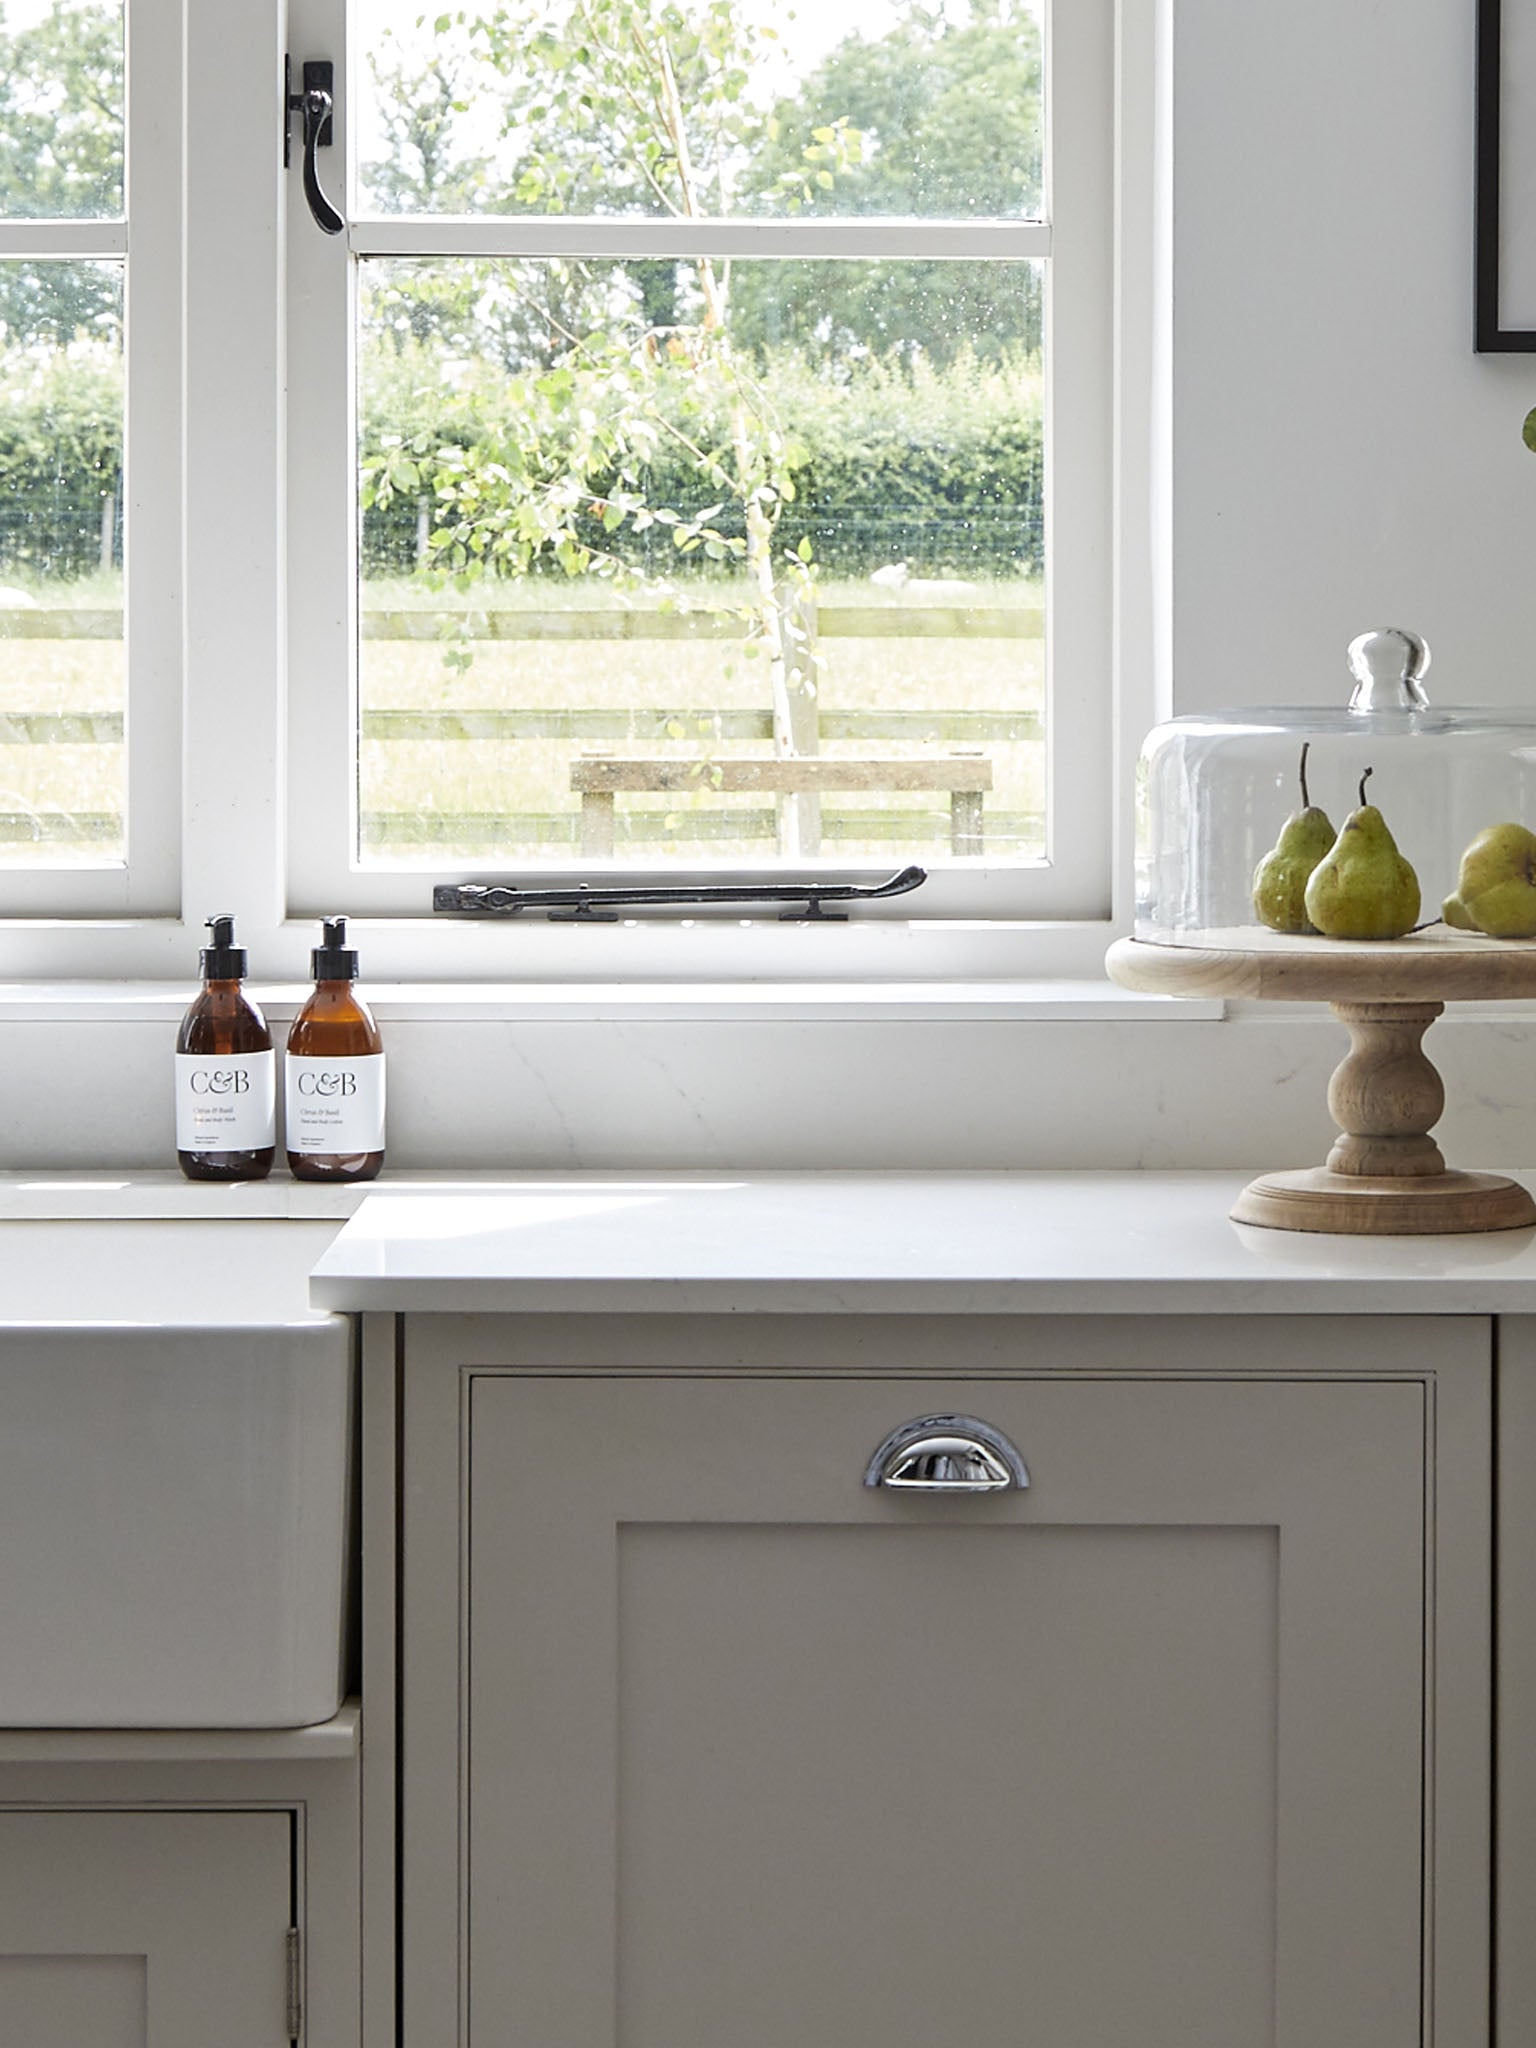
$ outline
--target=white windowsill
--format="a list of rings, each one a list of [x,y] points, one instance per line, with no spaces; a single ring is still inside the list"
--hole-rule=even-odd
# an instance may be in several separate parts
[[[1217,999],[1190,1000],[1129,992],[1104,980],[866,983],[568,983],[504,984],[400,982],[359,984],[380,1023],[517,1022],[640,1023],[1181,1022],[1221,1019],[1226,1006]],[[94,1023],[171,1022],[180,1018],[197,990],[193,981],[0,982],[0,1023]],[[250,995],[275,1023],[289,1022],[309,993],[307,984],[251,981]]]

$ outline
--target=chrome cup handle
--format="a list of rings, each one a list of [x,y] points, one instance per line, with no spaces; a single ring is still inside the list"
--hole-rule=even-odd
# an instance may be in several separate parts
[[[1029,1487],[1029,1474],[1017,1449],[1001,1431],[975,1417],[959,1415],[927,1415],[902,1424],[882,1441],[868,1463],[863,1482],[866,1487],[927,1494],[977,1494]]]

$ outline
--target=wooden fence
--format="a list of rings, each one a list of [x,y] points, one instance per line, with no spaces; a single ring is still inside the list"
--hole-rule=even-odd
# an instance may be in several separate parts
[[[730,640],[742,638],[741,619],[726,611],[592,609],[364,610],[359,623],[362,640],[413,641],[435,644],[456,640],[577,642],[667,640]],[[1036,608],[939,605],[819,606],[816,626],[822,638],[973,639],[1037,640],[1044,636],[1044,612]],[[57,609],[38,607],[0,610],[0,640],[121,640],[124,619],[120,609]]]
[[[679,726],[711,744],[775,741],[775,717],[768,707],[556,707],[367,708],[361,715],[362,741],[490,744],[564,738],[581,751],[646,748],[676,739]],[[481,641],[561,643],[740,640],[742,621],[718,610],[371,610],[360,615],[361,639],[442,646]],[[888,840],[980,850],[979,798],[991,775],[976,770],[964,810],[863,809],[822,816],[819,795],[779,793],[774,810],[704,810],[687,818],[684,836],[702,840],[783,837],[786,806],[797,806],[803,852],[823,840]],[[824,710],[816,703],[807,754],[825,741],[876,748],[896,742],[976,752],[991,745],[1041,742],[1042,722],[1034,711],[928,709]],[[1040,640],[1044,613],[1024,606],[888,605],[820,607],[805,620],[803,665],[821,639]],[[365,812],[359,822],[364,846],[375,852],[407,846],[581,845],[579,814],[576,810],[544,813]],[[125,725],[120,711],[0,712],[0,745],[120,745]],[[0,611],[0,641],[115,641],[123,636],[121,610],[37,608]],[[0,811],[0,843],[111,844],[121,838],[121,819],[110,813]],[[676,815],[641,809],[614,818],[616,841],[638,845],[676,838],[685,829]],[[1014,843],[1037,836],[1041,821],[1035,813],[987,813],[987,834]],[[864,775],[857,786],[879,787]]]

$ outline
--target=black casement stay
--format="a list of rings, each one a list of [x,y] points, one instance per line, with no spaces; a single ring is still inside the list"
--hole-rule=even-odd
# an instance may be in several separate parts
[[[302,66],[302,91],[295,93],[292,88],[292,59],[284,56],[284,114],[283,159],[285,168],[290,165],[292,120],[295,113],[302,115],[302,177],[305,196],[317,225],[328,235],[339,235],[345,227],[344,218],[321,191],[316,164],[316,150],[332,146],[334,138],[334,65],[328,60],[306,60]]]
[[[621,909],[694,906],[801,905],[780,911],[780,921],[847,921],[846,911],[825,909],[826,904],[867,902],[905,895],[927,881],[927,870],[910,865],[878,885],[787,880],[769,884],[712,884],[670,887],[592,887],[585,884],[552,888],[524,888],[508,884],[442,884],[433,889],[433,913],[476,917],[516,915],[526,909],[543,909],[550,921],[592,923],[617,921]]]

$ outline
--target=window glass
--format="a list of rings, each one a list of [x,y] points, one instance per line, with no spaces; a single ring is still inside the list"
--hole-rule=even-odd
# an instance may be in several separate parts
[[[1034,262],[376,260],[360,266],[361,618],[357,855],[365,865],[428,866],[450,858],[741,865],[825,853],[845,860],[1038,859],[1045,849],[1040,269]]]
[[[125,857],[124,665],[122,575],[122,265],[116,262],[0,260],[0,735],[0,866],[118,865]]]
[[[961,1],[817,0],[798,9],[757,0],[511,0],[500,6],[423,13],[418,0],[357,0],[361,47],[360,194],[363,211],[430,213],[956,217],[1028,217],[1039,213],[1041,176],[1041,45],[1038,0]]]
[[[123,214],[124,97],[123,6],[110,0],[5,0],[0,9],[0,214],[7,218],[58,219],[117,218]]]

